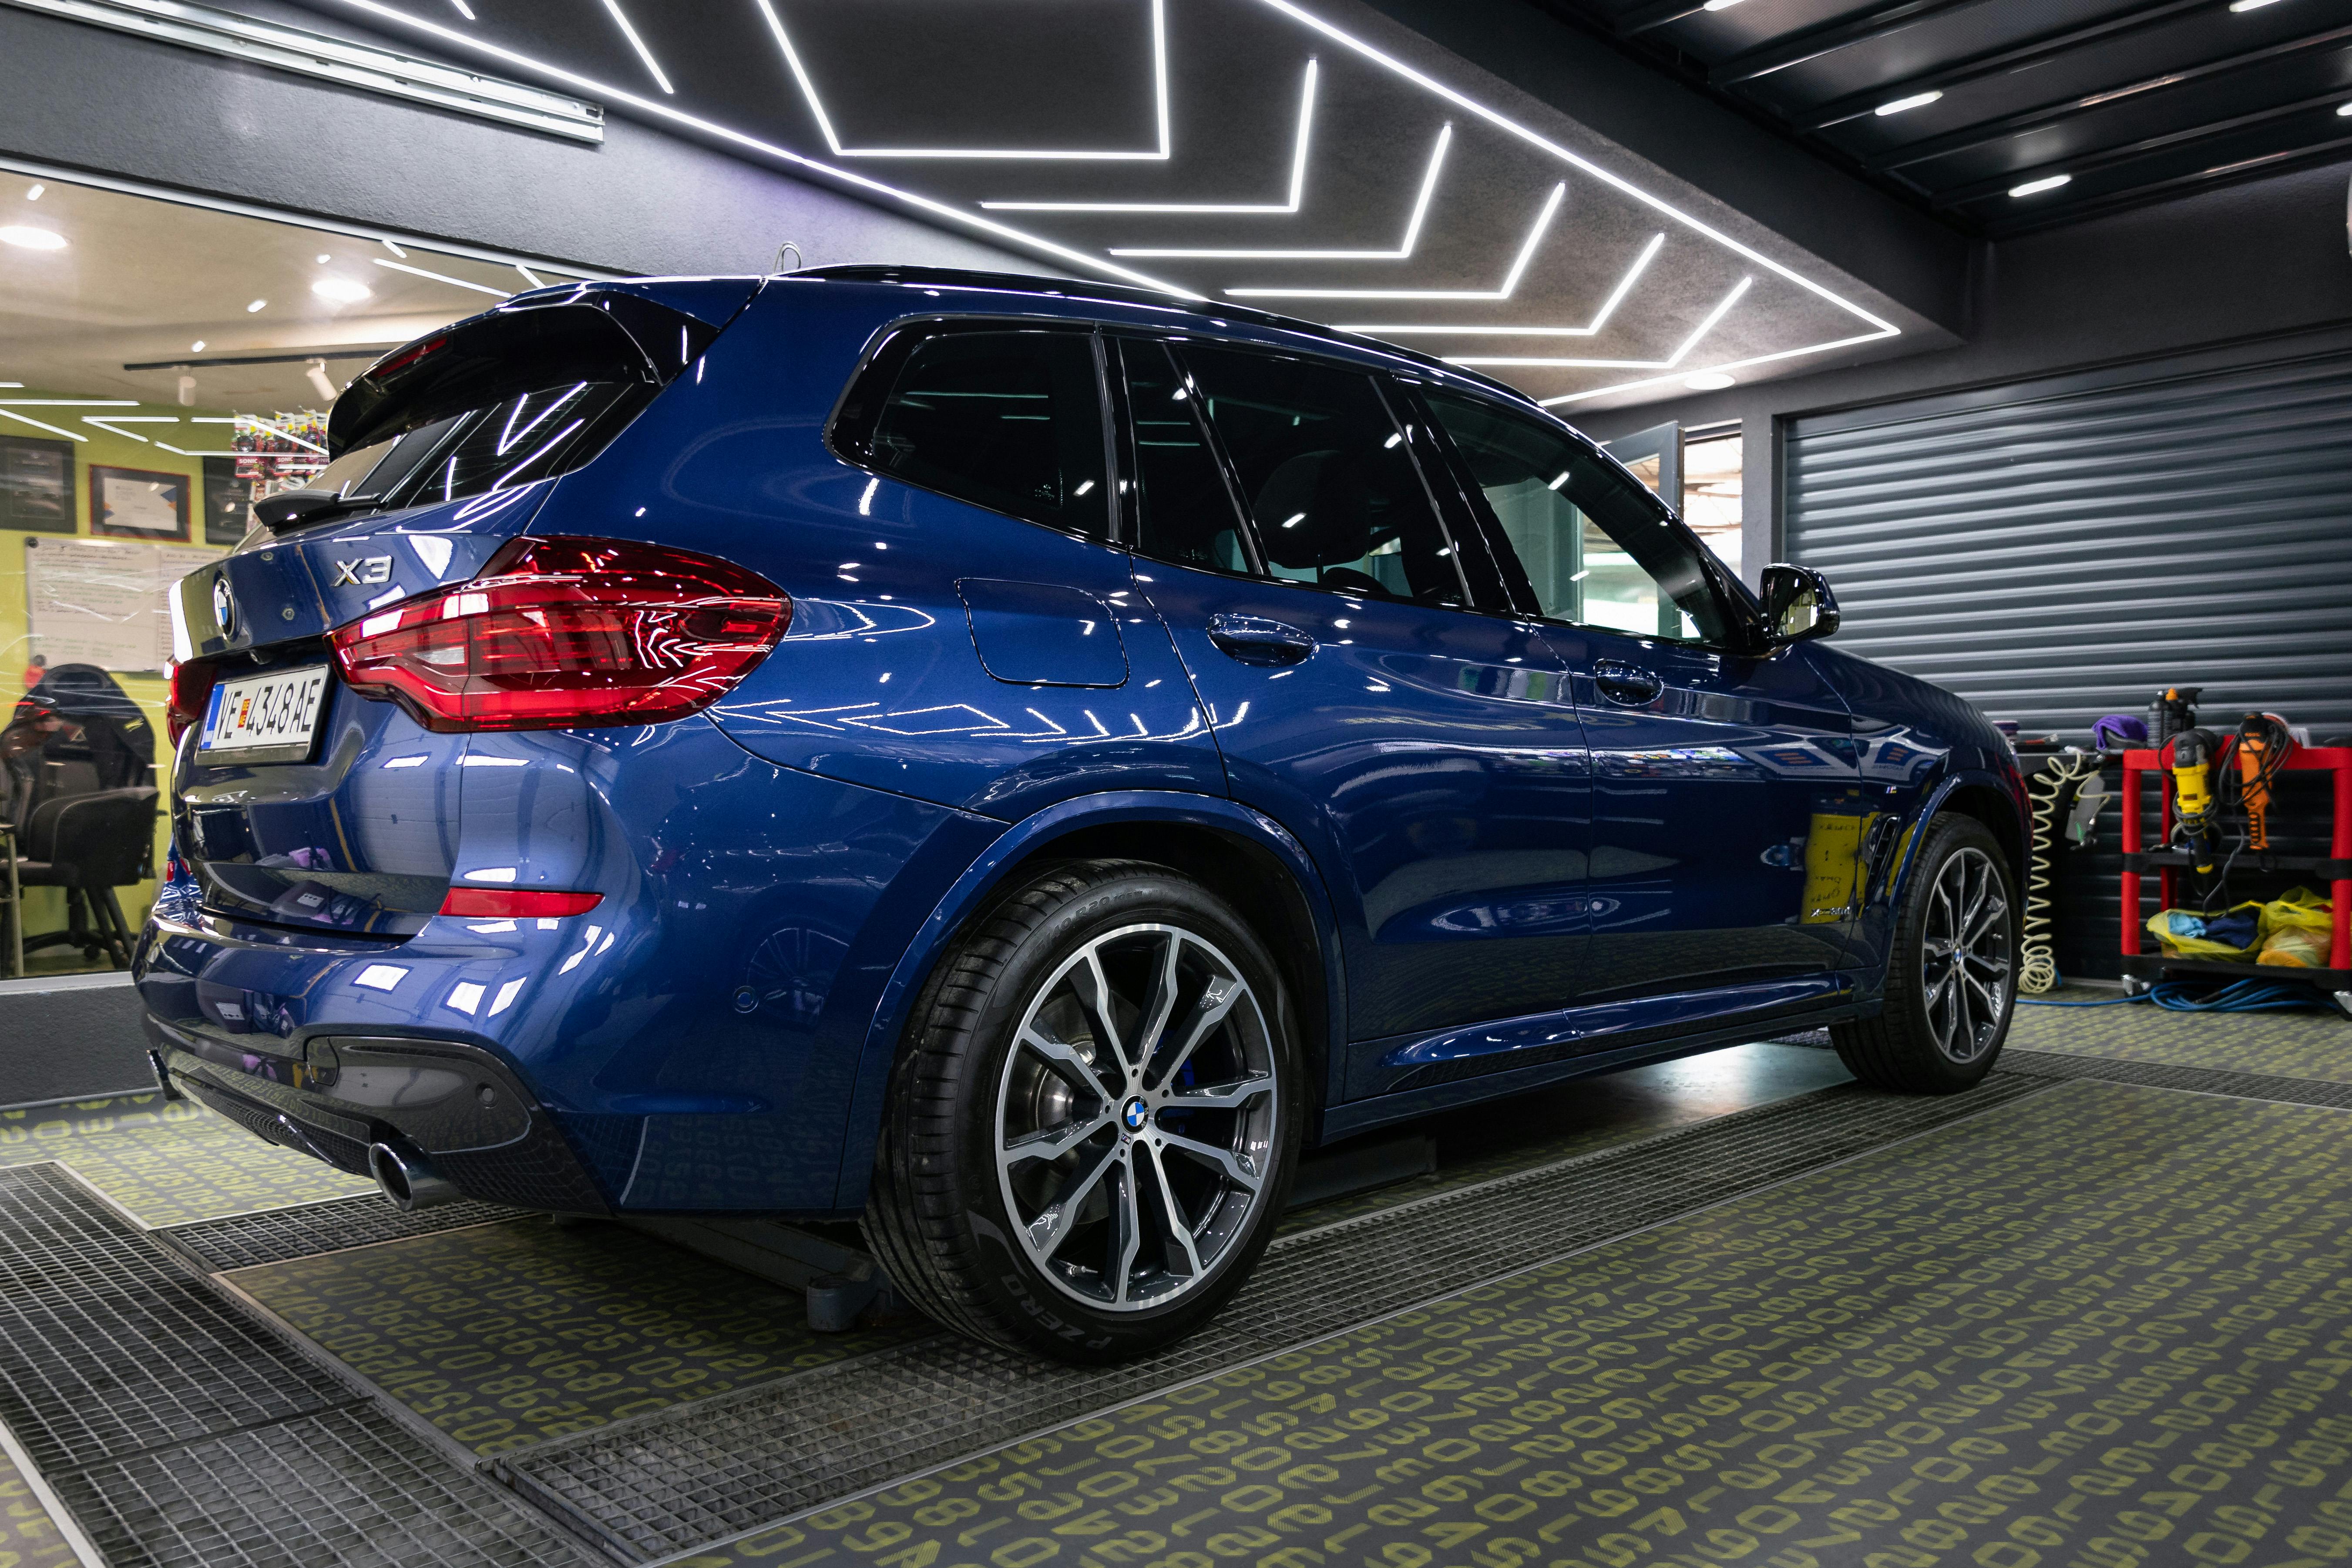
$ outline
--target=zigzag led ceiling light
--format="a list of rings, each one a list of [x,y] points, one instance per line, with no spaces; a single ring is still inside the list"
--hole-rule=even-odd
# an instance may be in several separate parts
[[[1897,335],[1899,329],[1863,306],[1373,41],[1346,0],[1327,0],[1328,16],[1285,0],[720,0],[695,6],[611,0],[612,33],[551,23],[547,0],[470,0],[470,19],[425,16],[425,0],[339,0],[353,9],[866,193],[1094,275],[1202,299],[1253,302],[1400,342],[1504,376],[1553,405],[1802,358]]]

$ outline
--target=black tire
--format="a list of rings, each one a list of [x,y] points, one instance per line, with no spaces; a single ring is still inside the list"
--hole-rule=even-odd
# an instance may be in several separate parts
[[[968,927],[941,959],[910,1017],[908,1043],[894,1070],[863,1226],[879,1264],[909,1302],[944,1325],[981,1340],[1081,1363],[1111,1363],[1159,1349],[1198,1329],[1241,1287],[1275,1230],[1297,1160],[1305,1104],[1295,1026],[1271,954],[1229,906],[1178,872],[1145,862],[1097,860],[1064,863],[1010,892]],[[1172,994],[1164,1035],[1202,1035],[1196,1051],[1155,1053],[1137,1070],[1124,1053],[1150,1031],[1136,1025],[1159,999],[1126,1011],[1120,976],[1177,974],[1180,957],[1190,968]],[[1105,973],[1115,1021],[1107,1031],[1092,1025],[1078,987],[1088,973]],[[1058,1141],[1091,1121],[1100,1129],[1057,1158],[1012,1152],[1027,1142]],[[1076,1042],[1087,1060],[1045,1059],[1028,1037]],[[1066,1199],[1104,1148],[1111,1150],[1081,1199],[1034,1206],[1041,1191]],[[1234,1098],[1236,1108],[1190,1109],[1169,1097]],[[1244,1151],[1222,1167],[1198,1157],[1212,1144]],[[1143,1106],[1153,1067],[1164,1069],[1151,1106]],[[1120,1236],[1158,1242],[1154,1260]]]
[[[1882,1011],[1877,1016],[1832,1025],[1831,1037],[1842,1061],[1858,1080],[1875,1088],[1914,1094],[1950,1094],[1971,1089],[1988,1074],[2003,1046],[2016,1007],[2021,907],[2011,865],[1992,833],[1975,818],[1946,812],[1928,823],[1896,914]],[[1952,918],[1955,880],[1966,877],[1999,904],[1978,906],[1981,948],[1999,952],[1998,963],[1979,957],[1942,958],[1943,932]]]

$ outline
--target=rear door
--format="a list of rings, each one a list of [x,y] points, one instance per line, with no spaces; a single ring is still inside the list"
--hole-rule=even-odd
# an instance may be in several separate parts
[[[1322,866],[1339,917],[1346,964],[1351,1095],[1370,1090],[1384,1040],[1466,1022],[1559,1008],[1574,991],[1587,935],[1582,900],[1585,748],[1576,716],[1539,637],[1527,620],[1481,609],[1412,451],[1413,434],[1376,376],[1341,365],[1231,347],[1128,340],[1121,345],[1139,493],[1137,579],[1168,624],[1216,733],[1235,796],[1283,824]]]
[[[1824,977],[1842,963],[1854,911],[1857,855],[1872,823],[1860,792],[1852,721],[1843,701],[1794,651],[1756,652],[1728,578],[1685,528],[1622,469],[1562,429],[1496,403],[1432,388],[1426,401],[1468,470],[1492,537],[1543,618],[1543,637],[1568,669],[1591,753],[1595,796],[1590,852],[1594,938],[1585,1004],[1752,984],[1759,1006],[1832,988]]]

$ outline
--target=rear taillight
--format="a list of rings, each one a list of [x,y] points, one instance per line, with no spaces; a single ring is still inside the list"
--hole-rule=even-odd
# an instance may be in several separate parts
[[[216,679],[216,669],[209,660],[191,660],[173,665],[170,670],[166,710],[168,738],[174,749],[184,731],[202,722]]]
[[[442,915],[480,918],[543,918],[566,916],[588,912],[602,900],[599,893],[513,889],[450,888],[439,910]]]
[[[445,731],[512,730],[655,722],[695,713],[726,693],[772,650],[790,625],[793,603],[775,584],[730,562],[649,544],[578,538],[541,538],[513,541],[472,581],[373,614],[333,631],[329,637],[342,677],[362,696],[396,700],[429,729]]]

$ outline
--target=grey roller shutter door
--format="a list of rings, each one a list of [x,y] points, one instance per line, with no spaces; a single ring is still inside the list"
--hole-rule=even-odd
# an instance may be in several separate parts
[[[2086,388],[2077,377],[2057,393],[2029,384],[1791,421],[1783,437],[1787,557],[1827,573],[1844,611],[1838,647],[1947,686],[1991,715],[2080,741],[2104,712],[2142,712],[2159,687],[2201,686],[2215,718],[2264,707],[2327,735],[2352,731],[2352,354]]]
[[[2319,739],[2352,732],[2352,351],[2321,355],[2173,375],[2144,365],[1789,421],[1781,438],[1785,556],[1827,574],[1844,613],[1837,647],[1946,686],[1994,717],[2086,744],[2091,722],[2105,712],[2141,714],[2163,686],[2202,686],[2201,721],[2226,731],[2249,709],[2276,710]],[[2114,975],[2119,916],[2116,812],[2108,808],[2097,853],[2066,856],[2061,870],[2060,963],[2069,973]],[[2274,848],[2324,854],[2327,801],[2314,779],[2294,778],[2273,818]],[[2234,897],[2265,895],[2296,879],[2232,879]]]

